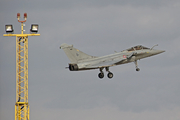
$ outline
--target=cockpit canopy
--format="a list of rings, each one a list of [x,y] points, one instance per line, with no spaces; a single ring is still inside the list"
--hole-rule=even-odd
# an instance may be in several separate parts
[[[145,47],[141,45],[137,45],[139,46],[135,46],[128,49],[125,51],[133,51],[137,50],[150,49],[150,48]]]

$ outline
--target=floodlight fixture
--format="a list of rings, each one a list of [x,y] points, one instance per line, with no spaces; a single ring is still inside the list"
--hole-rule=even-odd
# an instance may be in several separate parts
[[[38,24],[32,24],[31,27],[30,31],[33,32],[37,33],[38,31]]]
[[[5,25],[5,29],[6,33],[11,33],[15,30],[13,30],[13,25]]]

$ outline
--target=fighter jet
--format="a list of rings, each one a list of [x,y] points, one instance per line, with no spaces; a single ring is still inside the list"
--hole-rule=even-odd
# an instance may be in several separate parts
[[[153,49],[153,48],[158,45],[155,45],[151,48],[145,47],[141,45],[138,45],[122,51],[121,52],[117,52],[113,54],[108,55],[99,57],[89,55],[73,47],[73,45],[69,45],[65,43],[63,43],[60,47],[61,50],[62,48],[69,59],[71,63],[69,63],[69,67],[66,67],[71,71],[78,71],[85,70],[98,69],[100,70],[100,74],[99,72],[98,77],[102,79],[104,76],[103,68],[104,69],[108,72],[107,76],[108,78],[112,78],[113,77],[113,73],[109,71],[109,67],[110,67],[127,63],[133,62],[135,63],[136,71],[140,71],[140,69],[138,67],[137,60],[138,60],[155,55],[165,52],[166,51]]]

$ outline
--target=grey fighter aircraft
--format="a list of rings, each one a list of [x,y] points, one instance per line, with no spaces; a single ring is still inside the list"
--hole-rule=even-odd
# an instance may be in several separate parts
[[[156,45],[151,48],[148,48],[141,45],[135,46],[128,49],[124,50],[120,52],[116,52],[116,53],[104,56],[99,57],[93,56],[88,55],[77,49],[72,46],[74,45],[69,45],[65,43],[60,46],[60,49],[63,49],[65,53],[69,59],[71,63],[69,63],[69,67],[68,67],[70,71],[77,71],[84,70],[99,69],[100,71],[100,73],[98,75],[99,78],[103,78],[104,76],[104,74],[103,69],[105,68],[108,73],[107,75],[109,79],[113,77],[113,73],[109,71],[109,67],[123,64],[127,63],[134,62],[136,67],[136,71],[137,71],[141,70],[138,67],[137,60],[159,54],[166,51],[161,50],[157,50],[153,49]]]

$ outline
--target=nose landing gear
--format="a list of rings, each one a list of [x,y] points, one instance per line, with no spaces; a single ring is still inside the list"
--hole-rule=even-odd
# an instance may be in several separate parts
[[[136,59],[134,62],[136,66],[136,71],[140,71],[140,68],[138,68],[138,64]]]

